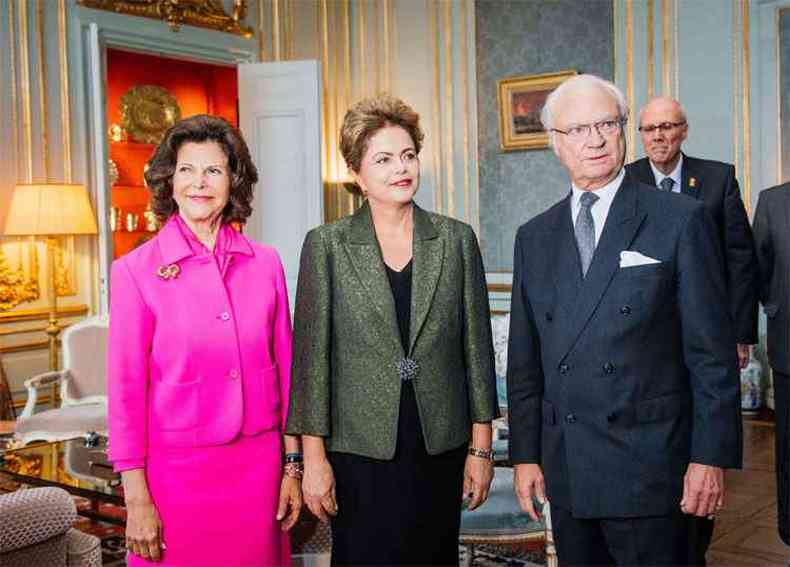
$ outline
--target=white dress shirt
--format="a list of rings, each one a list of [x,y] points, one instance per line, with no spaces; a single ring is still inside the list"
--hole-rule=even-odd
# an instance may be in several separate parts
[[[599,198],[591,207],[591,213],[593,218],[595,231],[595,243],[597,247],[599,241],[613,200],[625,176],[625,168],[622,168],[618,174],[610,183],[599,189],[592,191]],[[575,223],[581,208],[580,201],[582,195],[587,192],[578,188],[572,184],[571,210],[573,225]]]
[[[681,193],[682,173],[683,155],[680,154],[678,162],[672,172],[668,175],[665,174],[657,169],[652,162],[648,159],[656,181],[656,186],[659,187],[664,178],[669,177],[673,179],[674,183],[672,187],[672,192],[677,193]]]

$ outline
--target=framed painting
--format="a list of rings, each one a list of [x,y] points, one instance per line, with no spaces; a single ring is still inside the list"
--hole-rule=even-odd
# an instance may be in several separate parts
[[[506,151],[528,149],[540,149],[548,147],[548,134],[542,126],[540,115],[548,95],[564,81],[578,73],[574,70],[566,70],[561,72],[506,78],[498,81],[498,94],[501,148]]]

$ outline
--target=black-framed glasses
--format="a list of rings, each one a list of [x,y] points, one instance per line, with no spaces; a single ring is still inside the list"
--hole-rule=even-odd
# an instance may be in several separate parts
[[[578,141],[587,139],[591,135],[593,128],[602,136],[610,136],[620,131],[627,121],[625,118],[618,118],[605,120],[590,124],[582,124],[570,126],[567,130],[563,130],[551,127],[550,131],[559,133],[565,135],[571,140]]]
[[[664,122],[657,124],[655,124],[644,126],[639,125],[638,130],[641,132],[649,134],[653,133],[657,130],[662,133],[669,132],[675,129],[686,125],[686,121],[682,121],[678,122]]]

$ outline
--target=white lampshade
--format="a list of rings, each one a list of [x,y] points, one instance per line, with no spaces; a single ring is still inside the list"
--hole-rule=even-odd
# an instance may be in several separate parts
[[[97,234],[97,226],[86,188],[79,184],[51,184],[20,184],[15,187],[6,219],[3,234],[11,236],[18,235],[64,235]]]

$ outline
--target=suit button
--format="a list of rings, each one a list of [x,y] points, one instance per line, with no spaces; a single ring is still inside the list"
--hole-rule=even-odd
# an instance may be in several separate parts
[[[228,321],[230,319],[230,315],[228,312],[224,312],[219,315],[220,319],[224,321]]]
[[[552,313],[546,311],[545,316],[546,321],[550,322],[553,320],[553,316]]]
[[[620,313],[624,315],[627,315],[631,313],[631,307],[627,305],[625,305],[620,308]]]
[[[616,421],[617,417],[618,417],[616,412],[610,412],[606,417],[607,421],[611,423],[612,422]]]
[[[605,363],[603,366],[603,371],[607,374],[611,374],[614,372],[615,368],[613,364],[609,363]]]
[[[576,421],[576,417],[572,412],[565,417],[565,421],[570,424],[575,423]]]
[[[570,369],[568,365],[563,363],[564,364],[560,364],[559,369],[560,374],[567,374],[567,373],[569,370]]]
[[[237,379],[240,377],[240,373],[237,369],[233,369],[229,372],[229,376],[233,379]]]

